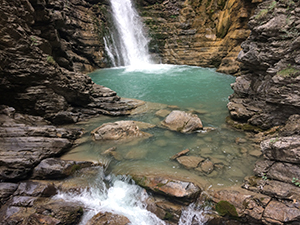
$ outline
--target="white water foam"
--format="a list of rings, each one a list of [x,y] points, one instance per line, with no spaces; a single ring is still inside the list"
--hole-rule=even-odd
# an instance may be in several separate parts
[[[207,218],[205,216],[206,212],[210,209],[205,207],[204,208],[200,205],[201,206],[197,206],[195,203],[191,203],[190,205],[183,210],[182,211],[182,212],[178,225],[195,225],[195,224],[199,225],[203,225],[207,222]]]
[[[106,186],[101,179],[96,179],[96,182],[84,190],[82,190],[80,194],[76,193],[59,193],[53,198],[62,199],[68,202],[73,202],[83,206],[84,210],[84,215],[80,224],[84,225],[95,215],[100,212],[109,212],[127,217],[130,221],[132,225],[165,225],[165,222],[161,220],[154,214],[146,210],[146,205],[145,201],[148,197],[147,193],[143,189],[136,185],[130,183],[130,179],[124,176],[109,176],[106,178],[110,183],[110,188],[105,188]]]

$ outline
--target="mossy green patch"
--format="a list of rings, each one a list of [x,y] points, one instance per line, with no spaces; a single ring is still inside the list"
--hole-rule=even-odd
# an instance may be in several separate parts
[[[297,77],[299,74],[300,70],[290,66],[286,68],[279,71],[277,74],[283,77]]]
[[[219,215],[224,216],[234,217],[238,217],[238,214],[235,207],[233,205],[226,201],[220,201],[217,203],[215,208]]]

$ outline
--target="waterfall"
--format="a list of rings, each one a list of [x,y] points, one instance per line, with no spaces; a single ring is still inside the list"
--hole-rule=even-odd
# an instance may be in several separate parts
[[[104,42],[105,42],[106,51],[111,60],[112,64],[115,66],[129,66],[133,67],[142,68],[146,65],[151,64],[151,60],[148,51],[148,43],[149,41],[145,34],[142,21],[140,17],[137,12],[134,8],[131,0],[110,0],[113,14],[113,21],[116,29],[117,35],[110,35],[110,37],[106,38]]]

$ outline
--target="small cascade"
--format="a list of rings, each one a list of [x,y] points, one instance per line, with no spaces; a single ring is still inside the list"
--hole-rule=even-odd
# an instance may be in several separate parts
[[[138,68],[142,68],[146,65],[151,64],[151,60],[148,51],[148,43],[149,41],[145,34],[141,20],[141,19],[137,12],[134,8],[131,0],[111,0],[111,4],[113,15],[113,19],[116,30],[117,35],[113,35],[111,31],[110,36],[105,38],[104,42],[106,47],[106,51],[111,61],[114,66],[129,66]]]
[[[84,215],[81,221],[80,225],[84,225],[95,215],[100,212],[109,212],[127,217],[130,221],[132,225],[165,225],[165,222],[161,220],[154,214],[150,212],[146,209],[147,205],[145,202],[148,197],[147,193],[140,187],[132,183],[128,177],[124,176],[118,176],[110,175],[106,177],[100,171],[98,178],[94,179],[92,183],[88,184],[88,187],[79,193],[68,193],[62,192],[56,195],[54,198],[63,200],[69,202],[73,202],[82,206],[84,210]]]
[[[207,221],[207,217],[205,217],[205,214],[211,209],[208,207],[204,207],[201,205],[199,206],[195,203],[191,203],[190,205],[183,210],[182,211],[182,212],[178,225],[193,225],[195,224],[200,225],[204,225]]]

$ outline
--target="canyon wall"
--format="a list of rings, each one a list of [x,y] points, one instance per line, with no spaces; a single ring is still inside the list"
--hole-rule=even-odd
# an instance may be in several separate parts
[[[251,31],[251,35],[242,45],[242,50],[239,54],[238,58],[242,63],[241,67],[243,75],[237,78],[236,83],[232,86],[234,93],[230,98],[230,102],[228,106],[232,118],[237,121],[258,127],[262,129],[268,129],[275,126],[283,125],[291,115],[300,113],[300,81],[300,5],[299,1],[268,0],[260,4],[256,11],[254,16],[250,19],[249,24]]]
[[[240,45],[250,34],[248,23],[249,19],[253,13],[258,1],[240,0],[196,0],[176,1],[172,0],[162,1],[137,0],[138,8],[149,30],[150,38],[150,52],[158,55],[160,62],[171,64],[181,64],[208,67],[215,67],[220,72],[231,74],[240,75],[240,70],[239,63],[236,59],[241,49]]]
[[[97,5],[95,1],[73,0],[69,1],[43,0],[18,0],[14,1],[2,0],[0,4],[0,30],[1,34],[0,45],[0,104],[11,106],[20,112],[41,116],[55,123],[65,123],[76,122],[86,115],[94,115],[100,113],[114,115],[127,114],[128,104],[120,102],[120,98],[110,89],[94,84],[89,77],[81,73],[105,66],[102,41],[102,33],[106,22],[104,14],[107,4],[103,1]]]

